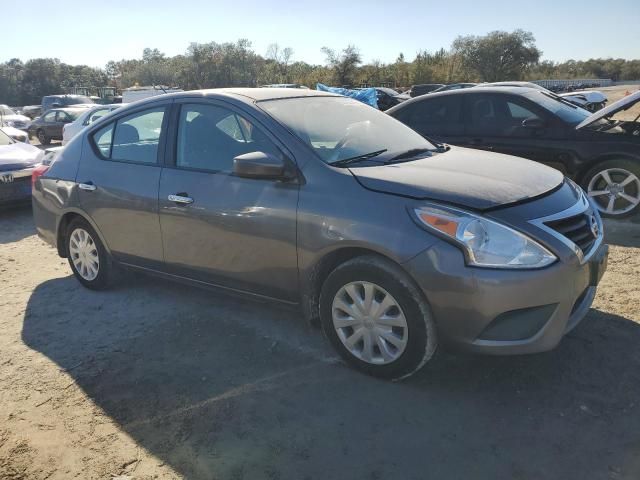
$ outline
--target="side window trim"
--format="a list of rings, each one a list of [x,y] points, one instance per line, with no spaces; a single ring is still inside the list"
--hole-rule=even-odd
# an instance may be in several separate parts
[[[97,125],[88,127],[87,138],[89,144],[93,152],[100,160],[112,162],[152,166],[163,166],[165,159],[165,152],[169,127],[169,118],[173,109],[174,100],[145,105],[132,111],[126,110],[106,124],[99,124],[99,122],[92,122]],[[117,159],[112,159],[113,140],[115,136],[115,128],[117,124],[122,118],[130,116],[149,110],[157,108],[165,108],[158,145],[157,157],[155,163],[148,163]],[[113,126],[109,157],[105,157],[99,149],[95,140],[95,136],[97,132],[104,129],[109,126]]]
[[[241,117],[245,118],[257,127],[274,145],[283,155],[285,159],[295,165],[297,164],[296,160],[292,153],[268,127],[250,112],[240,108],[234,104],[217,98],[187,97],[173,101],[171,108],[170,121],[166,137],[166,141],[164,151],[164,160],[163,167],[166,168],[201,172],[210,174],[225,175],[230,175],[230,172],[218,170],[191,168],[177,165],[178,129],[180,118],[180,114],[182,106],[192,104],[197,104],[215,106],[227,109],[237,117]],[[243,136],[246,134],[241,129]]]

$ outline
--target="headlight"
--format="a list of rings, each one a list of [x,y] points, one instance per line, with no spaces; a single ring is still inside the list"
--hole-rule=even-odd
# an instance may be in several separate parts
[[[468,264],[479,267],[492,268],[519,269],[533,269],[548,266],[557,260],[556,256],[531,238],[513,229],[499,223],[471,213],[453,208],[433,205],[429,205],[414,209],[415,217],[422,225],[439,233],[462,248]]]

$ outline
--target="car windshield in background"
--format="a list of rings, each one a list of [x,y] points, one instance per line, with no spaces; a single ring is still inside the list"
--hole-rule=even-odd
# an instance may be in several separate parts
[[[64,97],[58,102],[63,105],[89,104],[95,103],[88,97],[84,96],[76,96],[72,97]]]
[[[14,143],[12,139],[0,129],[0,146],[5,146]]]
[[[265,111],[289,129],[312,148],[323,161],[330,164],[362,156],[370,156],[374,152],[379,154],[379,158],[388,160],[409,150],[414,151],[436,150],[435,146],[403,124],[378,110],[352,99],[340,97],[305,97],[262,101],[258,103]]]
[[[541,91],[535,93],[535,96],[528,96],[534,101],[549,111],[568,123],[577,125],[592,114],[589,111],[573,105],[566,101],[552,94]]]

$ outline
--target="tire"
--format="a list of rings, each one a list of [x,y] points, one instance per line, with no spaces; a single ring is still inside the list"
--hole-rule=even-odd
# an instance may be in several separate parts
[[[640,212],[640,164],[631,160],[621,159],[615,159],[599,163],[590,169],[584,176],[581,183],[590,198],[594,200],[602,216],[612,218],[624,218]],[[613,204],[609,203],[613,200]]]
[[[37,137],[40,143],[40,144],[45,145],[45,146],[50,144],[51,140],[50,138],[46,136],[46,135],[42,129],[41,129],[37,131]]]
[[[109,287],[112,276],[113,269],[111,260],[96,232],[86,220],[78,218],[71,222],[67,228],[66,241],[67,259],[76,278],[84,287],[94,290],[101,290]]]
[[[436,327],[428,305],[421,292],[401,268],[389,260],[373,255],[368,255],[355,258],[344,263],[331,272],[325,280],[320,293],[320,316],[323,332],[338,353],[348,364],[369,375],[390,380],[399,380],[407,377],[418,371],[433,357],[438,345]],[[358,296],[364,310],[369,297],[375,299],[376,303],[371,303],[370,316],[362,315],[353,296]],[[387,310],[376,312],[376,306],[387,305]],[[369,356],[365,353],[367,342],[372,346]],[[346,346],[349,340],[354,345],[350,348]],[[400,326],[404,318],[405,327]],[[362,337],[357,342],[353,339]],[[395,306],[388,307],[395,302]]]

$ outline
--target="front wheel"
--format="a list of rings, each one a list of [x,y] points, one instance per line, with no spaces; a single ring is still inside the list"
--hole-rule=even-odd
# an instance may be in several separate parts
[[[629,160],[610,160],[598,164],[585,175],[582,185],[592,199],[603,216],[614,218],[621,218],[635,214],[640,210],[640,165]]]
[[[50,138],[46,136],[45,132],[41,129],[37,131],[37,137],[41,145],[49,145],[50,143]]]
[[[94,230],[86,220],[78,218],[72,222],[67,229],[67,255],[68,261],[75,276],[81,284],[88,288],[96,290],[108,288],[111,277],[111,261],[102,243]]]
[[[361,256],[353,259],[337,267],[327,278],[322,288],[320,299],[320,314],[323,331],[342,358],[348,363],[364,373],[387,379],[398,380],[409,376],[417,371],[434,355],[437,345],[436,327],[427,304],[422,294],[403,270],[390,261],[376,256]]]

